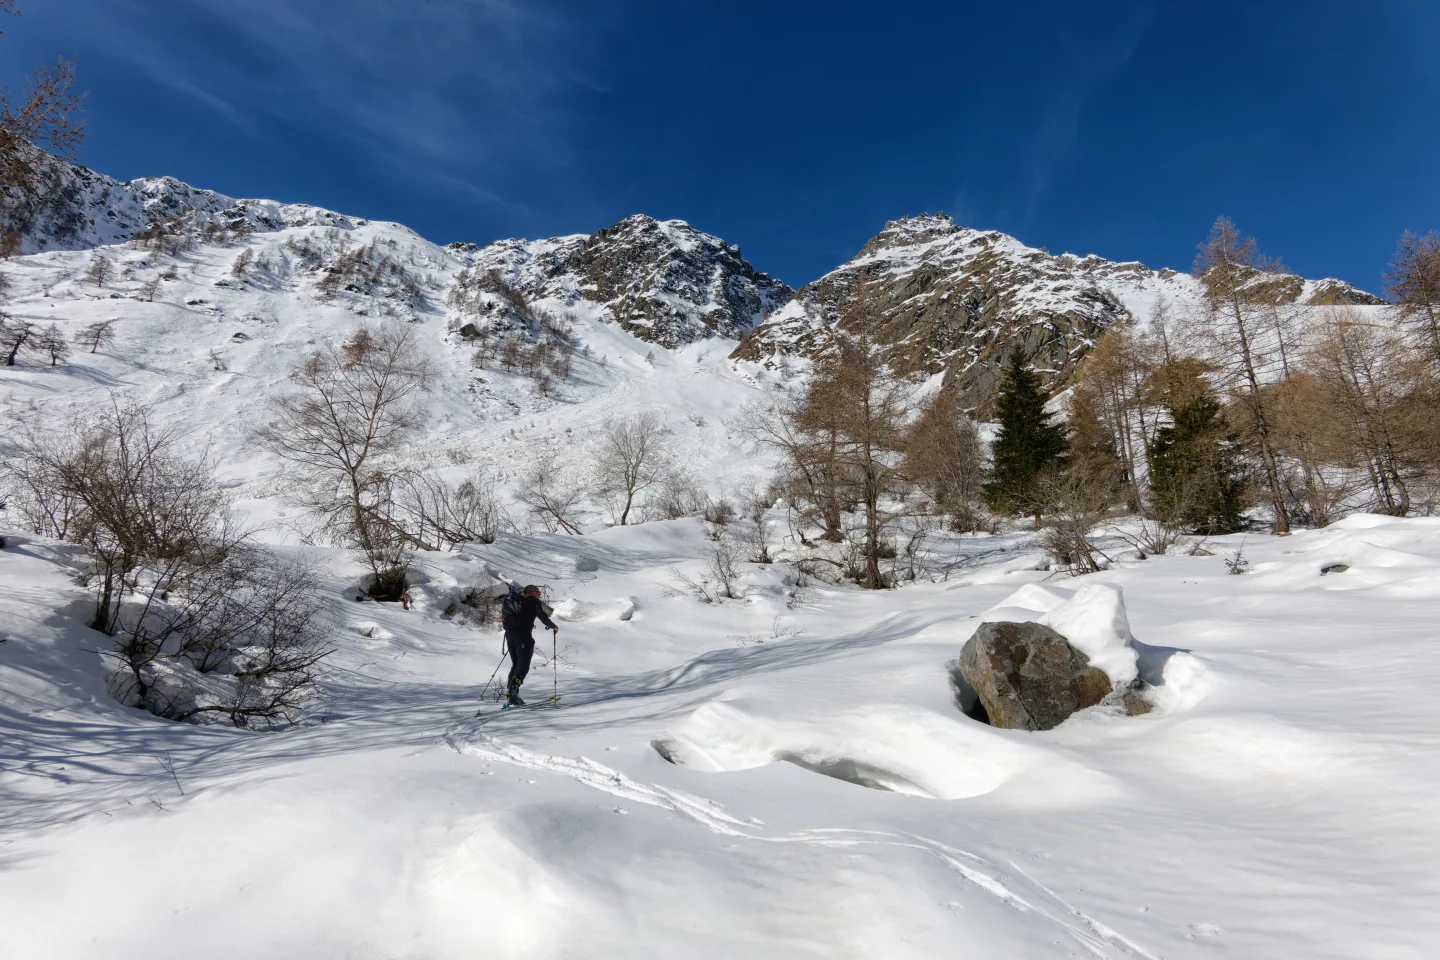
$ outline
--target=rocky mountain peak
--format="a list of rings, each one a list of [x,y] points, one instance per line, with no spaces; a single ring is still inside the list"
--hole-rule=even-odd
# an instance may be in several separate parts
[[[672,348],[714,335],[738,338],[793,295],[793,290],[744,261],[739,248],[682,222],[635,214],[592,234],[532,241],[508,239],[485,245],[451,243],[441,253],[485,278],[481,286],[495,288],[496,306],[545,300],[598,313],[642,339]],[[368,222],[313,207],[260,200],[239,200],[167,177],[120,181],[36,151],[46,179],[43,191],[23,204],[4,197],[0,215],[5,231],[19,237],[19,253],[85,249],[163,235],[167,242],[231,242],[245,234],[301,226],[333,227],[347,231]],[[446,298],[446,288],[418,292],[435,303]],[[415,235],[396,224],[390,233]],[[439,283],[444,271],[432,275]]]
[[[1187,273],[1032,248],[1003,233],[962,227],[944,213],[927,213],[890,220],[851,260],[796,292],[746,262],[739,247],[682,222],[635,214],[592,234],[434,247],[398,225],[381,225],[385,245],[413,248],[408,264],[374,248],[363,256],[372,274],[381,269],[404,271],[403,300],[408,303],[466,303],[467,318],[489,317],[497,325],[534,324],[544,312],[586,316],[615,324],[639,338],[669,349],[714,336],[744,338],[735,357],[774,364],[786,356],[815,357],[836,345],[836,331],[864,334],[883,348],[894,371],[915,378],[943,375],[972,408],[986,408],[1008,356],[1021,350],[1049,382],[1061,384],[1110,323],[1144,321],[1160,297],[1180,306],[1198,303],[1201,283]],[[251,233],[320,226],[325,254],[314,254],[304,268],[333,277],[356,272],[341,262],[343,236],[369,222],[314,207],[233,198],[167,177],[120,181],[37,152],[46,187],[28,201],[0,197],[2,227],[19,238],[19,253],[84,249],[136,239],[165,248],[199,242],[234,243]],[[1339,280],[1312,281],[1286,274],[1257,274],[1253,281],[1273,303],[1301,306],[1380,303],[1379,299]],[[455,264],[469,270],[466,289],[456,290]],[[358,290],[376,287],[348,280]]]
[[[859,253],[863,256],[885,248],[923,244],[965,232],[949,215],[942,213],[924,213],[888,221],[882,230],[868,241]]]
[[[37,194],[23,200],[12,196],[0,198],[0,222],[6,232],[18,236],[20,254],[59,250],[77,250],[124,242],[148,231],[163,230],[173,234],[205,239],[221,233],[270,232],[289,226],[313,225],[349,228],[361,222],[318,207],[261,200],[238,200],[214,191],[197,188],[172,177],[147,177],[124,182],[34,150],[32,161],[41,172],[43,187]]]
[[[670,349],[714,335],[738,338],[791,297],[793,290],[744,261],[739,248],[676,219],[663,221],[638,213],[591,234],[536,241],[505,240],[462,254],[476,270],[499,270],[511,285],[532,300],[549,300],[573,307],[588,303],[637,337]]]
[[[1026,245],[1003,233],[961,227],[945,214],[925,214],[889,221],[850,261],[799,290],[793,300],[745,339],[733,356],[773,365],[787,356],[814,358],[835,347],[838,332],[864,335],[881,347],[895,373],[916,378],[942,375],[970,408],[986,411],[1003,368],[1013,353],[1022,352],[1047,382],[1059,388],[1110,324],[1145,322],[1161,298],[1181,309],[1200,302],[1202,286],[1191,274],[1108,260],[1095,255],[1052,254]],[[1380,303],[1379,299],[1336,280],[1310,281],[1293,275],[1267,274],[1256,278],[1274,303],[1301,306]]]

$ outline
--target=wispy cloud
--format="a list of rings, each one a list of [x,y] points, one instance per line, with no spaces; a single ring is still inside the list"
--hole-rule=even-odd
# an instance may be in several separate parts
[[[1153,0],[1130,0],[1112,17],[1095,23],[1091,29],[1079,30],[1067,36],[1068,70],[1060,86],[1039,112],[1027,151],[1028,181],[1023,220],[1031,221],[1053,182],[1056,171],[1066,162],[1078,141],[1085,104],[1096,86],[1111,74],[1122,68],[1135,55],[1154,16]]]
[[[566,134],[570,92],[602,88],[600,80],[583,72],[584,33],[555,6],[536,0],[192,0],[179,14],[173,7],[162,13],[143,0],[85,0],[87,28],[106,37],[105,49],[151,79],[199,102],[252,134],[259,128],[318,129],[350,139],[367,157],[445,180],[484,179],[522,149],[537,163],[564,165],[572,155]],[[469,195],[485,202],[503,202],[489,183],[471,182]]]

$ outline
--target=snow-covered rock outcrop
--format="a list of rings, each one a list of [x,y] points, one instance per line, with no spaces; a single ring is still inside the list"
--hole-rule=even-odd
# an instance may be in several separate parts
[[[738,247],[681,222],[634,215],[592,234],[537,240],[500,240],[485,246],[451,243],[442,256],[456,267],[468,268],[501,306],[517,294],[527,302],[518,312],[528,313],[528,304],[545,300],[562,309],[578,308],[658,346],[675,348],[717,335],[738,339],[792,296],[793,290],[744,261]],[[37,153],[45,187],[27,202],[7,201],[0,215],[5,231],[18,237],[20,254],[83,250],[148,238],[183,237],[186,243],[232,244],[240,236],[314,225],[350,232],[367,221],[311,206],[231,197],[165,177],[123,181]],[[454,270],[433,270],[415,281],[411,299],[444,302]],[[513,327],[520,317],[510,316],[506,325]],[[397,224],[394,232],[414,235]]]
[[[1093,256],[1057,255],[1030,247],[1003,233],[961,227],[945,214],[929,214],[892,220],[847,263],[802,288],[791,302],[748,337],[735,356],[765,363],[790,354],[815,358],[833,345],[836,330],[867,335],[884,350],[891,365],[902,374],[945,375],[971,406],[984,407],[995,391],[1003,365],[1015,351],[1023,351],[1047,381],[1062,385],[1108,325],[1115,322],[1146,322],[1162,298],[1177,309],[1198,303],[1202,291],[1191,275]],[[1310,281],[1291,275],[1263,276],[1276,302],[1309,305],[1381,302],[1339,280]]]
[[[537,240],[503,239],[483,246],[460,242],[427,250],[425,275],[404,279],[406,301],[445,303],[459,268],[468,271],[467,302],[505,329],[544,324],[557,313],[578,312],[669,350],[715,336],[743,339],[734,357],[773,364],[781,357],[815,358],[834,346],[837,330],[870,336],[901,376],[945,375],[971,406],[983,408],[994,393],[1005,360],[1022,350],[1049,383],[1062,385],[1111,322],[1146,322],[1162,299],[1180,312],[1200,302],[1200,285],[1190,274],[1031,248],[1005,234],[962,227],[942,213],[893,220],[846,263],[797,292],[748,263],[738,247],[681,222],[634,215],[594,233]],[[139,239],[183,238],[186,243],[227,245],[244,235],[313,226],[351,232],[368,222],[312,206],[233,198],[167,177],[122,181],[41,155],[45,189],[24,203],[7,200],[0,218],[23,254],[93,248]],[[1339,280],[1310,281],[1289,274],[1261,274],[1256,279],[1273,303],[1294,305],[1377,304],[1380,300]],[[392,232],[420,239],[396,223]],[[359,266],[375,272],[375,256]],[[308,265],[333,272],[334,263]]]
[[[274,232],[288,227],[328,226],[350,230],[359,221],[318,207],[261,200],[239,200],[213,191],[196,188],[171,177],[147,177],[123,182],[81,166],[63,162],[36,151],[35,163],[41,172],[43,189],[23,202],[12,196],[5,198],[0,210],[4,231],[18,236],[20,254],[87,249],[124,242],[158,226],[185,233],[198,240],[214,239],[221,232]]]
[[[1047,730],[1059,725],[1076,712],[1108,701],[1117,693],[1130,714],[1149,712],[1153,704],[1138,694],[1139,658],[1120,587],[1107,583],[1089,582],[1074,590],[1030,584],[989,612],[950,670],[962,711],[973,718],[1007,729]]]
[[[451,252],[479,274],[496,276],[530,300],[555,300],[566,306],[589,305],[636,337],[672,349],[716,334],[737,339],[793,295],[789,287],[759,271],[741,257],[739,248],[677,220],[662,221],[636,214],[589,236],[579,235],[535,241],[503,240],[484,246],[451,244]]]

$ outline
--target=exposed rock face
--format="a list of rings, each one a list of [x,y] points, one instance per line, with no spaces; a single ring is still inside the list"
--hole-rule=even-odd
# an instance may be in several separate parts
[[[969,406],[985,414],[1010,354],[1023,350],[1047,384],[1063,386],[1082,357],[1111,323],[1145,320],[1158,296],[1173,305],[1199,302],[1200,286],[1190,275],[1092,256],[1056,255],[1024,245],[1003,233],[962,228],[942,213],[893,220],[846,264],[801,289],[792,301],[744,341],[734,354],[737,358],[769,363],[787,355],[817,358],[835,345],[837,329],[853,335],[865,335],[882,348],[896,374],[926,376],[943,373]],[[1266,276],[1277,302],[1304,304],[1379,302],[1375,298],[1335,279],[1315,282],[1287,275]]]
[[[535,241],[501,240],[486,246],[451,244],[445,252],[476,273],[481,288],[493,274],[496,305],[512,327],[527,318],[529,304],[547,299],[568,307],[594,310],[642,339],[670,349],[715,335],[738,338],[794,295],[789,286],[758,271],[741,256],[739,248],[678,221],[660,221],[638,214],[595,233]],[[124,242],[158,225],[200,241],[229,242],[242,233],[275,231],[287,227],[317,225],[348,231],[366,222],[314,207],[233,198],[167,178],[145,178],[123,182],[36,152],[46,185],[39,195],[22,202],[0,197],[0,224],[20,237],[19,253],[84,249]],[[419,290],[425,299],[443,301],[445,289]]]
[[[963,649],[959,664],[960,673],[979,699],[992,725],[1007,729],[1044,730],[1053,729],[1078,710],[1097,705],[1112,693],[1112,684],[1104,672],[1090,665],[1087,657],[1053,629],[1037,623],[989,622],[982,624]]]
[[[715,335],[737,338],[749,331],[767,313],[787,301],[794,292],[784,284],[756,270],[741,257],[739,248],[678,221],[659,221],[637,214],[587,237],[582,235],[537,241],[504,240],[479,248],[453,244],[450,251],[479,272],[497,272],[504,282],[531,301],[554,300],[569,306],[592,305],[635,336],[670,349]]]
[[[13,196],[0,198],[0,224],[20,236],[19,254],[58,250],[81,250],[125,241],[150,226],[186,216],[185,231],[203,238],[208,230],[273,232],[287,226],[320,225],[350,229],[355,220],[320,208],[258,200],[238,200],[213,191],[198,189],[171,177],[139,179],[123,182],[35,151],[44,184],[40,193],[22,202]]]
[[[530,306],[544,302],[612,321],[641,339],[672,349],[710,336],[745,337],[734,356],[772,364],[785,355],[814,358],[835,347],[838,331],[867,335],[885,351],[894,371],[905,376],[944,375],[968,405],[985,414],[1009,354],[1022,349],[1047,382],[1059,387],[1110,323],[1143,320],[1158,297],[1180,304],[1199,302],[1199,283],[1186,273],[1033,249],[1002,233],[962,228],[942,214],[903,218],[887,224],[852,260],[796,292],[744,261],[738,248],[680,222],[635,215],[595,233],[533,241],[504,239],[485,246],[453,243],[422,268],[437,288],[412,291],[411,301],[443,302],[454,260],[479,277],[467,296],[488,298],[486,314],[502,329],[537,323]],[[156,227],[203,241],[231,242],[241,234],[309,225],[348,231],[367,222],[311,206],[236,199],[164,177],[121,181],[37,153],[47,186],[27,202],[0,197],[0,225],[20,238],[19,253],[82,249],[122,242]],[[1256,278],[1275,302],[1295,305],[1374,304],[1380,300],[1340,281],[1267,274]]]

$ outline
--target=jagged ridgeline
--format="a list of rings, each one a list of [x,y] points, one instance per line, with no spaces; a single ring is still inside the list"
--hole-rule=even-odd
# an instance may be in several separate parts
[[[956,389],[964,407],[986,412],[1009,355],[1023,350],[1051,389],[1062,387],[1088,350],[1112,322],[1147,323],[1161,302],[1180,312],[1202,301],[1200,282],[1187,273],[1030,248],[1004,233],[963,228],[941,213],[892,220],[852,260],[796,291],[752,266],[734,245],[679,222],[634,215],[591,235],[433,247],[396,224],[394,230],[426,248],[418,264],[406,264],[373,245],[348,247],[343,235],[368,222],[306,205],[235,199],[164,177],[121,181],[51,158],[43,162],[45,189],[23,202],[7,199],[3,220],[20,253],[83,249],[132,240],[157,245],[232,241],[243,234],[307,226],[333,228],[330,252],[310,240],[286,252],[293,265],[324,276],[314,289],[323,298],[346,292],[393,294],[395,305],[416,314],[448,303],[456,326],[488,327],[492,331],[564,327],[566,315],[616,324],[638,338],[668,349],[716,336],[742,340],[733,357],[773,366],[818,357],[836,346],[836,330],[866,335],[884,351],[892,370],[916,379],[939,375]],[[1257,274],[1254,281],[1276,305],[1378,304],[1379,299],[1338,280],[1309,281],[1289,274]]]
[[[739,338],[794,295],[790,287],[758,271],[741,256],[739,247],[698,231],[680,221],[659,221],[637,214],[593,234],[534,241],[502,240],[480,248],[472,244],[453,244],[446,248],[492,286],[520,293],[528,302],[551,301],[573,308],[598,308],[632,335],[671,349],[714,335]]]
[[[986,410],[1010,355],[1022,349],[1050,387],[1062,386],[1108,325],[1117,322],[1146,322],[1162,299],[1178,309],[1200,303],[1201,285],[1190,274],[1151,269],[1140,263],[1117,263],[1094,256],[1056,255],[1026,246],[1004,233],[963,228],[941,213],[892,220],[848,262],[798,291],[790,303],[747,336],[734,356],[773,365],[787,356],[815,357],[834,346],[836,329],[866,336],[885,351],[893,370],[918,377],[942,374],[968,407]],[[1308,281],[1291,275],[1266,275],[1256,280],[1269,285],[1276,304],[1377,304],[1382,301],[1339,280]]]

